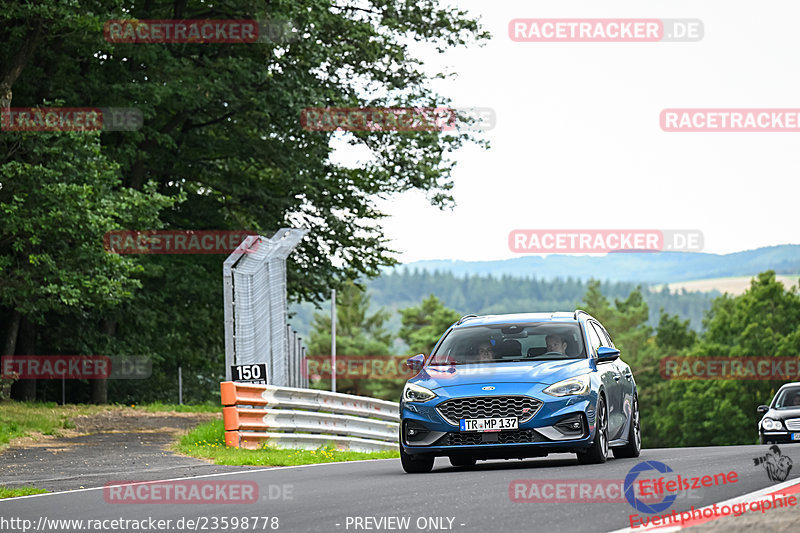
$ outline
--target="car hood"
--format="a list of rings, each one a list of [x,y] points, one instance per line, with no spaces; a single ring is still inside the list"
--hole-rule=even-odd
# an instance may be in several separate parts
[[[764,416],[772,419],[787,420],[787,419],[800,418],[800,406],[799,408],[785,409],[770,409]]]
[[[516,383],[538,383],[551,384],[574,376],[583,374],[592,370],[589,359],[574,359],[570,360],[550,360],[518,362],[426,367],[414,378],[409,381],[432,390],[442,387],[487,383],[501,383],[505,382]]]

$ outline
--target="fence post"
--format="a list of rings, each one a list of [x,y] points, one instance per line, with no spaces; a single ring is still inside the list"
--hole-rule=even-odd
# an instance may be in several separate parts
[[[336,290],[333,288],[331,299],[331,391],[336,393],[336,317]]]

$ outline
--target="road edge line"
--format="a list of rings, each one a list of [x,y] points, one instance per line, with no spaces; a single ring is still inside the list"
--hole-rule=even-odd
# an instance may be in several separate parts
[[[380,461],[396,461],[400,459],[396,458],[387,458],[385,459],[376,459],[349,461],[339,461],[327,463],[318,463],[302,465],[278,466],[266,468],[261,468],[249,470],[240,470],[232,472],[227,472],[167,479],[163,479],[148,481],[133,481],[126,483],[117,483],[113,485],[105,485],[97,487],[86,488],[44,493],[0,499],[0,505],[6,502],[24,499],[82,492],[100,490],[104,489],[108,487],[132,484],[139,485],[196,479],[200,478],[247,474],[281,470],[319,466],[327,466],[343,464],[362,463]],[[213,465],[216,466],[244,466],[242,465]]]

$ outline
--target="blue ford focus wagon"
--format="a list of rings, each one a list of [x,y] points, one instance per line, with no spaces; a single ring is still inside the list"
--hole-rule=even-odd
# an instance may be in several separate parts
[[[411,357],[406,364],[419,372],[405,384],[401,399],[400,450],[402,466],[409,474],[432,471],[435,456],[447,456],[453,466],[472,466],[477,460],[539,457],[554,453],[576,453],[579,463],[605,463],[609,448],[617,458],[639,456],[641,445],[637,389],[630,367],[624,363],[605,328],[585,311],[540,313],[483,316],[467,315],[447,329],[428,356],[421,354]]]

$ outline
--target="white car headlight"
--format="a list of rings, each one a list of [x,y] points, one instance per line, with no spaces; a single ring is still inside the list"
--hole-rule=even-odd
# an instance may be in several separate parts
[[[560,381],[545,388],[543,392],[558,397],[576,395],[585,395],[589,393],[590,389],[590,378],[588,373],[583,375]]]
[[[426,402],[436,397],[436,394],[430,390],[421,386],[411,383],[407,383],[404,388],[402,395],[402,400],[410,402]]]
[[[766,417],[762,422],[762,426],[764,430],[782,430],[783,428],[781,421],[771,419]]]

